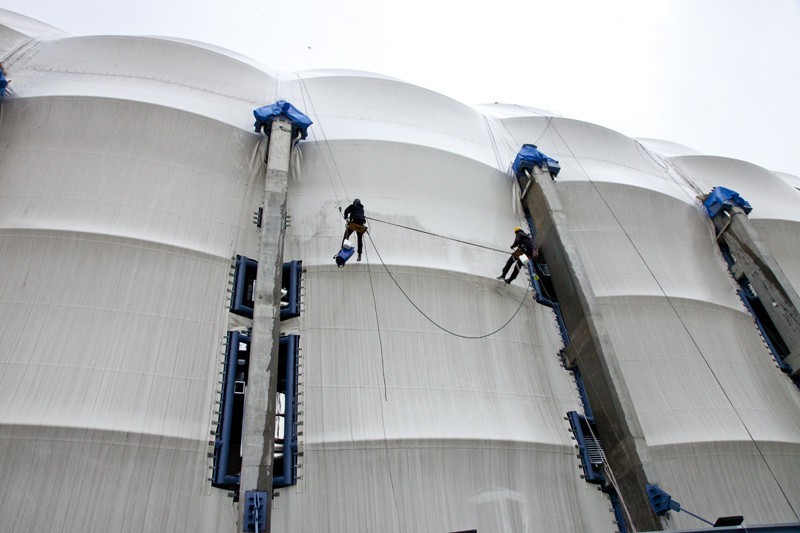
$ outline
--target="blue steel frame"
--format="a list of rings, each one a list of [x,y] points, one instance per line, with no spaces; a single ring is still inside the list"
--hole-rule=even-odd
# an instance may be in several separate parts
[[[754,321],[769,349],[774,359],[782,371],[787,373],[791,372],[791,368],[780,357],[775,347],[771,341],[761,322],[755,312],[750,302],[750,298],[744,289],[737,289],[737,293],[745,305]]]
[[[282,276],[288,292],[287,297],[288,306],[280,309],[280,320],[284,320],[300,316],[300,303],[302,267],[302,260],[293,260],[283,263]]]
[[[589,423],[594,423],[593,413],[589,402],[586,390],[580,371],[577,365],[576,365],[570,369],[573,373],[584,408],[585,417]]]
[[[534,288],[535,296],[535,300],[539,303],[552,308],[555,314],[557,321],[564,346],[565,347],[569,344],[570,340],[559,304],[548,299],[542,296],[543,293],[539,279],[534,269],[534,260],[528,262],[528,270],[531,283]],[[535,239],[537,232],[528,208],[524,208],[524,212],[529,229],[531,233],[531,237]]]
[[[224,488],[232,488],[239,485],[239,475],[227,474],[231,448],[231,434],[233,422],[234,398],[239,342],[250,344],[250,336],[238,331],[230,331],[227,335],[227,343],[225,365],[221,394],[220,411],[215,442],[212,485]]]
[[[244,296],[246,275],[248,269],[257,269],[257,261],[237,254],[236,259],[233,282],[233,289],[230,309],[232,313],[249,318],[253,318],[253,307],[245,304]]]
[[[280,309],[280,321],[300,316],[300,303],[302,267],[302,260],[293,260],[282,264],[282,284],[287,290],[286,300],[289,305]],[[253,317],[253,307],[245,303],[245,294],[247,274],[248,270],[257,270],[257,261],[237,254],[234,272],[233,285],[230,309],[232,313],[249,318]]]
[[[234,393],[238,360],[238,347],[240,342],[250,343],[250,337],[238,331],[229,331],[228,336],[224,376],[221,394],[220,412],[215,442],[212,485],[223,488],[238,488],[240,479],[239,475],[227,474],[230,457],[232,442],[231,433],[233,425]],[[285,393],[286,402],[284,424],[284,454],[283,467],[280,472],[273,472],[273,487],[277,488],[296,484],[297,442],[297,380],[298,334],[279,338],[279,350],[285,361]]]
[[[579,451],[581,456],[581,461],[586,481],[590,483],[599,484],[604,484],[606,480],[605,475],[601,472],[596,472],[593,468],[586,444],[585,437],[581,422],[586,419],[574,410],[567,413],[567,414],[579,447]]]
[[[284,453],[283,468],[281,472],[273,472],[273,487],[278,488],[296,484],[297,442],[297,422],[296,418],[297,406],[297,371],[298,342],[299,336],[295,335],[280,337],[280,349],[285,355],[285,377],[286,387],[284,393],[286,400],[284,424]]]
[[[786,373],[791,373],[791,367],[781,359],[778,352],[758,317],[751,303],[751,297],[744,288],[740,288],[737,293],[749,312],[780,369]],[[735,262],[728,247],[721,242],[719,248],[723,256],[730,272]],[[745,277],[740,280],[736,280],[740,287],[742,287],[747,283]],[[795,383],[798,388],[800,388],[800,383]]]
[[[613,486],[607,485],[602,488],[603,492],[607,493],[611,502],[616,521],[619,528],[619,533],[627,533],[627,527],[623,513],[619,496]]]

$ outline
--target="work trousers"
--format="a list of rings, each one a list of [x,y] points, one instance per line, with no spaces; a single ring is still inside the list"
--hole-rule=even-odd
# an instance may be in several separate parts
[[[503,279],[506,276],[513,263],[515,265],[510,277],[507,280],[509,283],[515,279],[523,265],[518,258],[525,253],[523,250],[518,248],[512,253],[504,267],[502,273]]]
[[[360,254],[362,253],[363,243],[363,235],[367,229],[366,225],[360,224],[352,221],[348,221],[344,234],[343,241],[349,238],[351,234],[355,231],[357,235],[357,253]]]

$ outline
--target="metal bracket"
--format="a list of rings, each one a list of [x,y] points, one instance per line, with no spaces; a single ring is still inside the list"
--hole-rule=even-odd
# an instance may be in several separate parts
[[[262,532],[266,531],[267,519],[267,503],[269,495],[266,491],[245,491],[245,503],[243,530],[245,532]]]

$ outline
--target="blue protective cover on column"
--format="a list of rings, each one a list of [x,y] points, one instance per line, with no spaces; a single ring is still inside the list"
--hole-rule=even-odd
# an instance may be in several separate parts
[[[535,144],[524,144],[515,159],[512,165],[512,169],[515,175],[519,177],[520,173],[525,169],[530,169],[535,165],[541,168],[546,168],[555,178],[560,170],[560,165],[558,161],[547,156],[538,150]]]
[[[304,114],[297,109],[290,103],[283,100],[279,100],[272,104],[254,110],[253,113],[256,119],[254,126],[256,132],[260,131],[260,128],[263,124],[265,132],[268,136],[271,129],[273,119],[278,116],[283,116],[292,122],[293,129],[301,131],[301,139],[307,138],[307,129],[313,122]]]
[[[713,218],[722,210],[726,207],[734,206],[738,206],[748,215],[753,209],[747,201],[740,197],[738,193],[732,190],[720,186],[713,188],[704,202],[704,205],[710,217]]]

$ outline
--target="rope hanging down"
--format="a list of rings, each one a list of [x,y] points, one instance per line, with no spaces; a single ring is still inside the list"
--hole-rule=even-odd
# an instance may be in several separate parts
[[[371,273],[371,266],[369,261],[369,257],[365,249],[366,260],[370,283],[373,302],[376,320],[377,331],[378,335],[381,358],[381,369],[383,378],[384,396],[386,401],[388,401],[387,387],[386,383],[385,368],[384,355],[381,330],[380,327],[380,323],[378,315],[377,301],[374,288],[374,285]]]
[[[469,339],[482,339],[496,334],[510,324],[522,308],[530,290],[530,283],[528,283],[525,293],[517,309],[514,313],[503,325],[491,332],[486,334],[473,336],[460,334],[452,331],[442,326],[431,318],[410,298],[397,281],[382,258],[381,254],[375,245],[372,239],[369,231],[366,231],[367,235],[381,263],[389,276],[403,295],[416,310],[432,324],[441,330],[449,334],[460,338]]]

